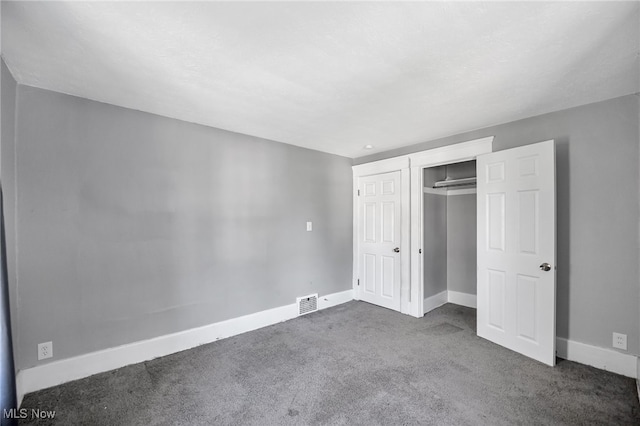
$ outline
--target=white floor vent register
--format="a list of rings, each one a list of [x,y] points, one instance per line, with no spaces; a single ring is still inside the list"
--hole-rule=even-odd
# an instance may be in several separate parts
[[[299,316],[313,312],[318,310],[318,294],[313,294],[306,296],[297,298],[298,314]]]

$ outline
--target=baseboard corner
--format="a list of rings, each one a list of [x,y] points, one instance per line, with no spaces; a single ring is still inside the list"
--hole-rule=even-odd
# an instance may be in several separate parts
[[[477,309],[477,296],[474,294],[465,293],[454,291],[448,291],[448,302],[451,303],[467,307]]]
[[[446,290],[439,293],[429,297],[425,298],[423,303],[423,307],[424,315],[431,311],[447,303],[448,301],[448,293]]]

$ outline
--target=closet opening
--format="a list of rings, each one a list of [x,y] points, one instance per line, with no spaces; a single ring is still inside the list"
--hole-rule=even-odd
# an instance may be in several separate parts
[[[467,161],[425,168],[423,170],[423,251],[422,256],[423,264],[424,314],[448,302],[470,307],[476,308],[477,260],[476,168],[476,160]]]

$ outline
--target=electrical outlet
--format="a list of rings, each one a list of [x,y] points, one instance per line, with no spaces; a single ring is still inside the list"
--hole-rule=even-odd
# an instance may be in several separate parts
[[[627,350],[627,335],[625,334],[618,333],[614,332],[613,335],[613,347],[618,349]]]
[[[53,356],[52,341],[38,344],[38,360],[42,360],[45,359],[50,358]]]
[[[309,221],[305,224],[307,224],[306,230],[308,231],[312,231],[312,222]]]

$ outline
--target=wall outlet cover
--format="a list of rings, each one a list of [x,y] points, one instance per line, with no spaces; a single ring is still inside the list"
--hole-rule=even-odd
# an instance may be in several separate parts
[[[625,334],[618,333],[614,332],[613,335],[613,347],[618,349],[627,350],[627,335]]]
[[[42,360],[44,359],[51,358],[53,355],[52,342],[50,341],[51,342],[46,342],[38,344],[38,360]]]

